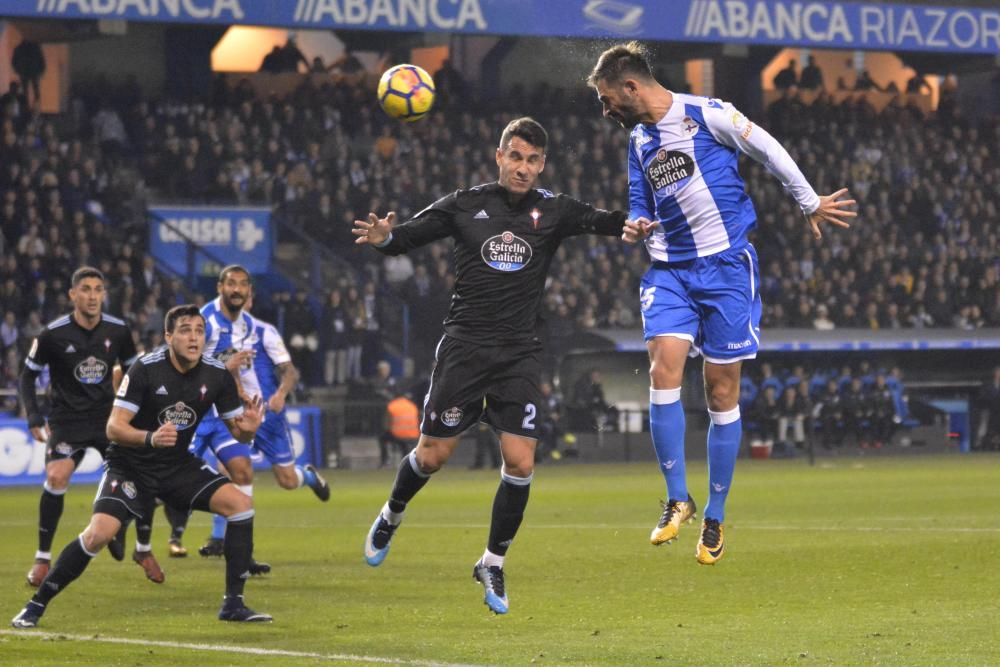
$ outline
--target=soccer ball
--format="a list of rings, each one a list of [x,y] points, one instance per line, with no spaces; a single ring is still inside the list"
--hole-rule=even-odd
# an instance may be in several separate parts
[[[418,120],[428,113],[432,106],[435,98],[435,91],[433,79],[423,68],[409,64],[401,64],[388,69],[382,76],[379,82],[377,92],[379,104],[389,116],[409,122]]]

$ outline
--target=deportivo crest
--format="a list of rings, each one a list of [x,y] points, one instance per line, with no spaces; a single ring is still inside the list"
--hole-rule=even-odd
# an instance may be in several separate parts
[[[691,179],[695,172],[695,164],[690,155],[680,151],[668,151],[664,149],[659,149],[646,168],[646,175],[651,185],[660,195],[667,196],[672,195],[685,186]]]
[[[453,407],[444,411],[441,415],[441,420],[444,425],[450,427],[455,427],[460,423],[464,413],[459,407]]]
[[[158,422],[162,425],[169,423],[174,424],[179,431],[189,428],[194,424],[197,418],[195,410],[181,401],[162,409],[158,416]]]
[[[131,481],[126,481],[122,483],[122,492],[130,499],[134,499],[137,495],[137,490],[135,484]]]
[[[481,249],[481,254],[485,263],[497,270],[505,272],[512,272],[521,270],[531,259],[533,252],[528,242],[509,231],[505,231],[501,234],[488,238],[484,243]]]
[[[74,368],[74,375],[81,384],[92,385],[100,384],[106,375],[108,370],[108,366],[104,361],[93,356],[89,356]]]
[[[683,134],[689,137],[693,137],[699,131],[699,127],[696,121],[689,116],[685,116],[681,123]]]

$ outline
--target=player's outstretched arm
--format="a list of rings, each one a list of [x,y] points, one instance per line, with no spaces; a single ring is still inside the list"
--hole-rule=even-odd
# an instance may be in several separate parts
[[[263,419],[264,411],[264,404],[261,396],[256,395],[245,404],[241,414],[233,418],[224,420],[227,428],[236,440],[243,443],[248,443],[253,439]]]
[[[812,228],[813,234],[817,240],[822,238],[821,224],[830,224],[844,228],[850,228],[848,219],[857,217],[857,212],[846,209],[856,205],[856,201],[852,199],[841,199],[842,196],[848,196],[848,188],[843,188],[833,193],[819,197],[820,205],[815,211],[807,216],[809,222]]]
[[[396,216],[396,212],[389,212],[385,218],[380,218],[372,211],[368,216],[368,221],[356,220],[354,221],[355,228],[351,231],[356,237],[355,244],[366,244],[377,246],[385,244],[388,240],[395,222]]]

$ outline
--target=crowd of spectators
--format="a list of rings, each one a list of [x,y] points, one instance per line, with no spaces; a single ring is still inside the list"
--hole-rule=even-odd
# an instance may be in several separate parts
[[[40,325],[66,309],[66,276],[81,263],[95,264],[109,276],[110,311],[130,319],[145,345],[155,344],[164,309],[183,297],[184,286],[159,274],[145,249],[144,219],[126,203],[147,190],[160,201],[269,205],[280,219],[301,230],[330,251],[334,277],[323,294],[282,292],[260,298],[257,311],[281,325],[308,383],[339,384],[372,373],[382,354],[389,313],[408,303],[416,373],[426,373],[454,281],[448,245],[438,242],[403,257],[386,258],[353,245],[352,221],[370,211],[396,210],[402,220],[451,190],[496,179],[494,153],[500,128],[513,117],[529,111],[550,130],[550,146],[542,185],[606,208],[626,208],[625,132],[601,117],[591,91],[515,87],[496,99],[479,99],[450,67],[438,77],[452,93],[428,119],[409,125],[388,120],[373,103],[372,77],[332,74],[325,85],[308,76],[289,96],[259,98],[246,80],[232,87],[220,78],[210,97],[198,102],[146,99],[133,80],[118,88],[87,86],[64,117],[42,117],[11,99],[0,103],[0,227],[0,294],[5,356],[12,349],[23,355],[24,343]],[[859,220],[851,231],[829,230],[821,242],[814,241],[792,199],[762,166],[745,159],[742,168],[760,218],[755,240],[762,263],[763,327],[876,328],[1000,326],[1000,231],[994,224],[1000,204],[1000,123],[968,124],[956,108],[926,118],[906,106],[890,105],[879,114],[860,97],[836,105],[823,93],[807,107],[791,88],[757,120],[782,141],[821,194],[846,185],[859,202]],[[639,327],[637,284],[648,263],[643,248],[589,235],[564,243],[553,265],[543,303],[553,349],[583,330]]]
[[[900,368],[874,369],[868,361],[861,363],[856,369],[846,366],[838,370],[818,368],[808,371],[802,366],[774,372],[770,363],[760,363],[759,373],[745,373],[741,381],[740,402],[750,443],[789,454],[817,443],[827,450],[851,445],[864,449],[880,449],[893,443],[893,437],[900,427],[916,425],[911,419]]]

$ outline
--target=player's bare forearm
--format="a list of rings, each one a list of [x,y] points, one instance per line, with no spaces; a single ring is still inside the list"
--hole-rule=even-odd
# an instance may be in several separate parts
[[[169,447],[174,445],[176,441],[176,427],[169,423],[159,428],[155,431],[149,431],[133,427],[130,423],[136,413],[121,407],[114,407],[106,425],[106,435],[111,442],[121,446],[138,448],[149,447]]]
[[[285,402],[289,394],[294,388],[299,378],[299,373],[291,362],[286,362],[276,366],[275,373],[280,379],[280,383],[274,394],[270,397],[268,407],[274,412],[280,412],[285,406]]]

